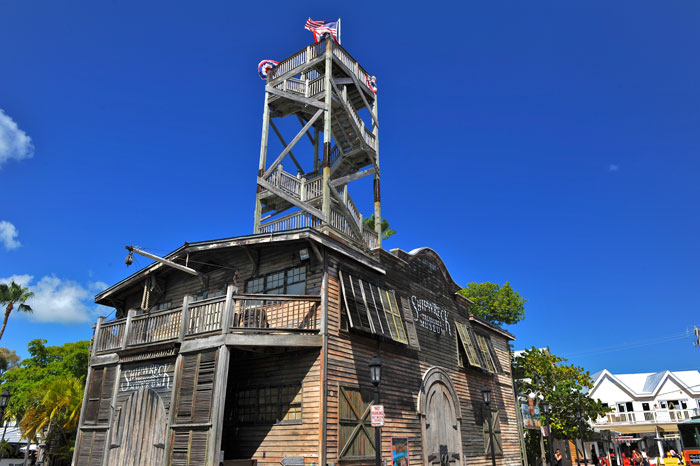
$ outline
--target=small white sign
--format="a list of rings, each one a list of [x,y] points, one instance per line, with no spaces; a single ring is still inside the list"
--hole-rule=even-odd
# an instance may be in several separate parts
[[[371,420],[371,427],[380,427],[384,426],[384,405],[373,405],[370,412]]]

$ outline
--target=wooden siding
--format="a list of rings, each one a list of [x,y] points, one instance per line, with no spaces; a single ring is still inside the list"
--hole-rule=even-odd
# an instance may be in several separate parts
[[[225,459],[255,458],[259,465],[278,465],[284,456],[299,456],[317,458],[319,445],[318,427],[320,420],[320,353],[318,349],[275,354],[258,354],[241,351],[232,351],[229,369],[229,379],[225,417],[224,435],[221,448],[225,451]],[[257,423],[239,424],[234,409],[237,392],[251,388],[270,387],[300,384],[302,388],[302,422]]]

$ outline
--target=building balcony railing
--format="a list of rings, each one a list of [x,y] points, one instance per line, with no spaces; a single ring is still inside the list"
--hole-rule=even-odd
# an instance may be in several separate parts
[[[251,294],[234,296],[231,294],[194,302],[189,296],[184,299],[182,307],[138,316],[134,311],[130,311],[127,318],[106,322],[101,318],[96,327],[93,343],[93,354],[99,354],[113,352],[119,350],[166,342],[182,341],[218,333],[236,333],[273,331],[277,332],[300,333],[317,332],[320,327],[320,297],[308,295],[261,295]]]
[[[597,419],[593,426],[614,425],[654,424],[680,423],[690,419],[693,417],[700,415],[700,409],[695,408],[691,409],[680,409],[676,410],[672,409],[648,411],[638,411],[619,413],[608,413],[604,416]]]

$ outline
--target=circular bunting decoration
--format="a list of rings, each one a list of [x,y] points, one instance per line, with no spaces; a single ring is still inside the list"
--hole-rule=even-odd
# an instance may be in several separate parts
[[[269,70],[279,65],[279,62],[272,60],[263,60],[259,63],[258,68],[258,72],[261,78],[266,81]]]
[[[377,92],[376,76],[371,76],[367,75],[366,79],[368,87],[376,94]]]

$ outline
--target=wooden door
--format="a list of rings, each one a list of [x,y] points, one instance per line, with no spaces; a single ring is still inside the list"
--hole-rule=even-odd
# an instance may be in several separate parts
[[[425,399],[425,430],[424,445],[427,454],[428,464],[446,466],[450,465],[455,466],[461,464],[461,450],[460,427],[456,415],[457,401],[448,387],[440,381],[436,381],[429,387]]]
[[[156,465],[161,464],[163,458],[165,437],[167,422],[166,412],[160,396],[154,390],[143,388],[132,393],[123,405],[115,410],[114,421],[112,429],[112,438],[109,466],[127,466]]]

